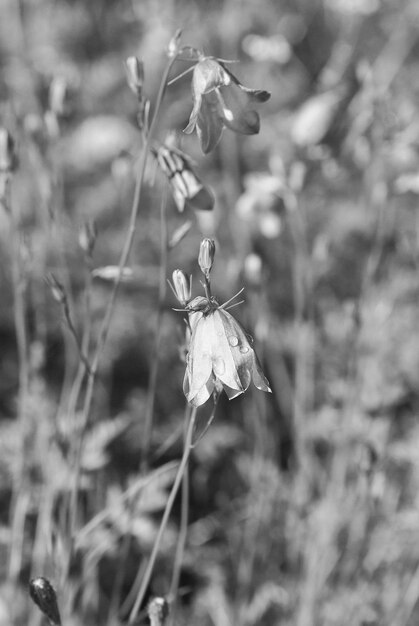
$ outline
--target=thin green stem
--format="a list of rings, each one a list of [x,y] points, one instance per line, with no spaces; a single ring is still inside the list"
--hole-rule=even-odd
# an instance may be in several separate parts
[[[172,576],[168,599],[171,606],[170,619],[170,623],[175,624],[176,601],[179,585],[181,568],[185,549],[188,526],[189,510],[189,474],[187,465],[182,481],[181,504],[181,516],[179,534],[176,549]],[[184,444],[185,446],[186,428],[190,415],[190,408],[187,404],[185,411]],[[191,442],[191,447],[194,447]]]
[[[183,456],[170,493],[160,525],[158,533],[144,574],[141,583],[135,602],[130,614],[129,623],[131,624],[135,621],[138,612],[144,600],[145,594],[150,581],[153,569],[156,561],[162,538],[168,522],[172,508],[184,475],[190,456],[192,449],[192,438],[196,420],[197,410],[194,406],[192,410],[185,438]]]
[[[118,275],[115,281],[99,331],[95,352],[91,365],[82,413],[82,428],[84,432],[88,422],[93,396],[95,382],[101,356],[104,350],[117,297],[122,277],[122,272],[127,263],[134,239],[144,180],[147,158],[150,151],[169,74],[172,66],[176,58],[170,58],[164,70],[157,97],[154,113],[148,134],[144,144],[136,182],[128,229],[123,249],[120,258]],[[75,465],[76,469],[70,499],[71,520],[70,525],[70,554],[72,553],[78,506],[77,497],[80,478],[80,458],[82,453],[83,441],[80,437],[75,452]]]

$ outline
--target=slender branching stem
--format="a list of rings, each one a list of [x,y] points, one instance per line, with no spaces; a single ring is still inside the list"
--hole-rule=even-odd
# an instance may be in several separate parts
[[[112,317],[122,277],[122,272],[127,263],[134,239],[142,194],[147,158],[151,148],[159,114],[169,74],[176,57],[169,58],[164,70],[157,97],[154,113],[143,148],[136,182],[129,224],[124,245],[119,262],[119,271],[112,290],[99,331],[95,352],[91,364],[82,413],[82,430],[88,422],[92,403],[96,376],[101,358],[106,344]],[[75,464],[76,470],[74,477],[70,500],[71,519],[70,524],[70,556],[72,552],[78,507],[77,500],[80,477],[80,459],[82,452],[83,442],[80,437],[75,453]]]

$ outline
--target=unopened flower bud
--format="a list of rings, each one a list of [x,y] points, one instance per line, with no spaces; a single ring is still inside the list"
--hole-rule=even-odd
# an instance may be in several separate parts
[[[11,135],[4,127],[0,127],[0,172],[11,172],[14,168],[16,164],[15,151],[15,146],[14,141]]]
[[[147,608],[148,616],[150,620],[150,626],[164,626],[167,617],[169,612],[168,607],[168,603],[164,598],[160,597],[154,597],[150,602]]]
[[[127,81],[128,85],[133,92],[137,97],[140,101],[142,98],[142,93],[144,81],[144,66],[142,62],[136,56],[131,56],[126,59],[126,67]]]
[[[214,240],[207,238],[202,240],[200,247],[198,261],[201,270],[205,276],[208,276],[211,270],[213,264],[215,252],[215,244]]]
[[[81,248],[86,254],[87,256],[91,257],[94,247],[96,241],[97,233],[96,225],[92,220],[83,224],[79,232],[79,237],[78,241]]]
[[[179,46],[182,33],[182,30],[178,29],[175,34],[170,41],[167,50],[168,57],[171,58],[175,57],[178,54],[179,50]]]
[[[184,306],[190,301],[191,297],[191,288],[190,279],[188,279],[182,270],[177,269],[173,272],[172,276],[174,291],[176,297],[181,305]]]
[[[51,290],[52,295],[58,303],[62,304],[66,302],[67,298],[64,287],[55,277],[51,272],[45,279],[47,283]]]
[[[42,612],[48,619],[53,626],[61,626],[61,620],[55,591],[50,582],[45,577],[38,577],[31,580],[29,584],[29,589],[30,595],[35,604],[39,607]]]

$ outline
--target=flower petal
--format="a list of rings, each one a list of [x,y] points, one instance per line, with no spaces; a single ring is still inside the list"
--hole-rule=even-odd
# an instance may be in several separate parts
[[[234,399],[235,398],[244,393],[244,390],[241,391],[241,390],[232,389],[226,385],[223,386],[225,392],[230,400]]]
[[[219,98],[224,124],[231,130],[238,133],[246,135],[257,134],[260,129],[260,119],[258,114],[254,109],[254,99],[249,91],[245,90],[234,84],[229,85],[231,86],[221,88],[217,91]]]
[[[249,387],[251,380],[251,373],[253,365],[253,356],[254,352],[251,346],[244,330],[236,319],[230,313],[220,308],[219,312],[230,346],[231,353],[235,363],[236,370],[242,385],[245,391]]]
[[[198,394],[209,379],[212,371],[211,346],[211,337],[208,328],[208,317],[201,316],[196,322],[193,328],[188,357],[187,367],[189,382],[189,392],[187,396],[189,402]]]
[[[263,373],[261,366],[257,357],[255,353],[253,353],[254,357],[253,360],[252,379],[255,386],[260,390],[267,392],[272,392],[270,387],[269,382]]]
[[[184,130],[183,132],[187,134],[191,134],[194,130],[197,123],[197,121],[199,113],[201,106],[201,97],[197,98],[194,98],[194,104],[192,112],[191,112],[188,124]]]
[[[222,85],[229,85],[232,79],[232,76],[221,63],[219,63],[214,57],[206,57],[196,64],[193,74],[192,87],[194,97],[199,97],[204,94],[208,94],[208,93]]]
[[[212,376],[207,383],[201,389],[198,393],[190,402],[192,406],[196,407],[200,406],[206,402],[214,391],[215,381]]]
[[[235,360],[233,357],[232,350],[235,344],[236,337],[234,332],[235,330],[230,321],[226,322],[223,318],[224,311],[217,308],[210,317],[213,319],[213,334],[214,340],[212,348],[213,371],[223,384],[240,391],[244,391],[247,387],[243,387],[242,381],[238,373]],[[235,322],[234,318],[230,317]]]
[[[206,154],[212,151],[220,140],[224,124],[221,112],[218,98],[216,93],[214,91],[203,96],[197,122],[197,131],[203,153]]]

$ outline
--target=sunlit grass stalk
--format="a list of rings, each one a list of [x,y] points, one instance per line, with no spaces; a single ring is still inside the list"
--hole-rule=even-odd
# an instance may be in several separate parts
[[[159,275],[159,286],[157,310],[154,327],[154,343],[151,358],[151,367],[148,387],[146,408],[144,422],[144,429],[141,441],[141,449],[140,468],[142,473],[147,472],[153,424],[155,401],[156,397],[160,351],[163,327],[163,310],[167,287],[168,239],[167,211],[168,195],[168,185],[164,184],[160,207],[160,252]],[[112,621],[120,603],[124,574],[125,564],[129,554],[130,544],[130,536],[128,532],[124,539],[116,569],[117,573],[113,587],[108,620]]]
[[[92,279],[90,269],[86,266],[85,279],[83,313],[83,333],[80,345],[80,352],[88,358],[91,335],[92,318],[91,311]],[[85,361],[80,358],[78,362],[77,371],[72,384],[69,394],[67,406],[67,413],[74,418],[76,410],[78,398],[79,398],[84,378],[88,370]]]
[[[143,602],[151,577],[158,554],[164,532],[165,532],[172,508],[188,464],[193,445],[192,440],[196,421],[197,409],[194,407],[191,412],[188,427],[186,433],[182,459],[169,496],[166,505],[157,536],[139,588],[137,596],[129,616],[129,623],[132,624],[135,620],[139,610]]]
[[[138,216],[142,194],[146,165],[158,119],[168,77],[175,58],[169,58],[164,70],[158,93],[153,117],[143,146],[135,188],[128,229],[124,245],[119,262],[119,271],[114,284],[99,331],[96,347],[89,372],[82,414],[82,429],[85,429],[84,425],[88,423],[93,397],[96,375],[108,335],[122,276],[122,270],[126,266],[135,236]],[[80,460],[82,452],[83,442],[80,438],[75,453],[75,470],[70,501],[70,553],[71,555],[78,512],[78,491],[80,476]]]

